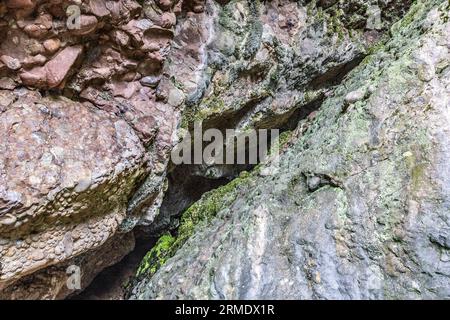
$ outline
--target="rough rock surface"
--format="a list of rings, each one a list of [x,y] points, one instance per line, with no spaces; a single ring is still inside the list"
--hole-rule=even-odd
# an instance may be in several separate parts
[[[62,299],[79,291],[66,285],[71,265],[81,268],[81,290],[104,268],[116,263],[134,248],[136,234],[154,237],[165,233],[141,264],[129,294],[134,299],[167,298],[450,298],[449,184],[449,42],[448,1],[440,0],[413,0],[270,0],[8,0],[0,2],[0,111],[0,299]],[[248,173],[249,167],[215,165],[171,166],[168,153],[198,119],[203,121],[203,127],[224,129],[281,128],[283,150],[278,171],[261,164]],[[193,204],[204,192],[222,185]]]
[[[0,280],[1,288],[35,271],[64,262],[87,251],[98,248],[115,235],[125,216],[128,197],[148,170],[145,149],[137,135],[124,120],[96,108],[89,103],[82,104],[63,98],[41,98],[38,93],[19,89],[14,91],[1,91],[1,95],[10,99],[0,117],[0,136],[3,142],[0,148],[2,159],[0,163],[0,253],[1,259]],[[116,251],[117,255],[124,254],[128,251]],[[32,297],[37,293],[28,292]]]
[[[299,120],[311,114],[330,93],[332,88],[353,68],[360,62],[385,35],[390,25],[405,13],[411,1],[393,1],[378,8],[379,22],[373,24],[370,10],[378,1],[337,1],[326,3],[319,1],[224,1],[220,2],[206,1],[205,13],[180,20],[177,33],[167,70],[183,97],[184,105],[180,134],[185,130],[191,130],[195,122],[202,121],[203,128],[234,129],[239,133],[251,128],[278,128],[284,130],[295,128]],[[169,168],[169,190],[164,199],[158,215],[146,232],[153,233],[178,225],[177,217],[196,197],[191,192],[198,189],[198,185],[219,185],[234,177],[247,167],[204,164],[195,166]],[[194,38],[190,37],[196,26],[202,26]],[[191,45],[186,48],[185,43],[189,37]]]
[[[99,271],[119,260],[133,248],[134,236],[130,231],[141,221],[149,223],[154,219],[164,191],[166,166],[183,101],[164,66],[175,32],[177,16],[194,16],[204,11],[204,0],[176,1],[90,0],[86,1],[58,0],[9,0],[0,2],[0,31],[5,35],[0,40],[0,135],[2,139],[0,165],[0,298],[62,298],[74,292],[66,287],[66,268],[72,264],[81,267],[83,289]]]
[[[177,298],[236,299],[383,299],[450,298],[450,248],[449,244],[450,192],[449,138],[450,58],[450,8],[447,0],[417,1],[404,19],[390,27],[391,39],[373,49],[370,55],[337,86],[330,91],[315,114],[301,121],[283,148],[279,168],[268,175],[263,165],[228,185],[208,194],[184,213],[178,234],[163,236],[144,261],[131,294],[132,299]],[[227,101],[226,106],[239,106],[238,94]],[[299,79],[299,91],[308,84],[294,74],[292,80]],[[233,81],[236,90],[245,86]],[[290,95],[286,97],[302,97],[301,93]],[[221,95],[234,94],[226,90]]]

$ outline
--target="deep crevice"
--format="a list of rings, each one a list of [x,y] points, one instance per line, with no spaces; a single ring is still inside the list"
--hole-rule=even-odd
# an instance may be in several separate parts
[[[160,213],[149,229],[145,227],[138,231],[140,236],[144,237],[149,234],[155,235],[159,235],[165,232],[175,230],[178,226],[178,219],[186,209],[201,198],[203,194],[226,184],[236,177],[241,172],[249,167],[245,167],[236,170],[233,166],[229,166],[229,172],[225,176],[216,178],[210,178],[200,175],[203,168],[199,165],[180,165],[172,168],[168,175],[168,188],[165,194],[163,202],[160,209]]]
[[[95,278],[89,287],[71,299],[124,299],[127,290],[126,286],[133,278],[144,256],[154,245],[160,235],[169,232],[176,235],[179,224],[179,219],[184,211],[197,201],[207,192],[227,184],[238,176],[243,171],[248,171],[253,169],[256,165],[221,165],[218,169],[222,173],[217,177],[209,177],[205,172],[205,165],[186,165],[172,166],[168,173],[168,187],[158,216],[151,227],[138,227],[133,231],[136,237],[136,248],[119,263],[106,269]],[[319,110],[326,97],[322,92],[317,98],[305,105],[295,108],[291,112],[278,117],[274,116],[270,121],[273,126],[274,122],[281,133],[295,129],[302,120],[306,119]],[[317,90],[328,88],[333,88],[341,83],[347,74],[359,65],[364,58],[364,54],[345,64],[338,66],[315,78],[309,83],[308,87]],[[259,103],[265,98],[255,101],[251,101],[242,108],[236,112],[228,112],[203,124],[203,130],[218,126],[220,130],[225,130],[224,122],[229,127],[233,127],[232,124],[236,124]],[[328,177],[321,176],[319,185],[330,185],[338,187],[343,187]],[[257,129],[265,128],[270,129],[269,123],[258,125]]]
[[[135,248],[118,263],[105,269],[96,276],[88,287],[81,292],[68,298],[70,300],[119,300],[123,299],[125,294],[127,285],[134,277],[140,263],[148,251],[153,247],[157,240],[157,238],[144,238],[136,237],[136,241]]]
[[[342,65],[338,65],[328,70],[324,73],[316,77],[309,82],[308,87],[315,90],[328,87],[332,87],[340,84],[344,80],[345,76],[358,66],[364,59],[367,55],[361,54],[350,61]]]

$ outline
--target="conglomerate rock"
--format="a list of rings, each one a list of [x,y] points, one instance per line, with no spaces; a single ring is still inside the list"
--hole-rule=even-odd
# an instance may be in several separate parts
[[[0,109],[0,298],[61,299],[80,290],[66,286],[73,265],[81,270],[81,290],[105,267],[114,264],[134,248],[134,229],[152,236],[178,225],[178,215],[202,192],[237,176],[242,167],[210,164],[186,168],[169,165],[169,152],[195,121],[202,120],[204,128],[232,129],[271,128],[293,131],[290,142],[284,144],[279,170],[267,177],[267,168],[261,167],[208,194],[184,213],[178,232],[164,235],[142,264],[130,296],[134,298],[387,298],[448,297],[448,214],[449,210],[448,125],[448,1],[417,1],[403,21],[394,23],[410,9],[412,0],[271,0],[8,0],[0,2]],[[196,189],[195,198],[185,195],[188,189]]]
[[[163,65],[174,37],[177,15],[195,15],[202,12],[204,1],[176,1],[90,0],[86,1],[56,0],[9,0],[0,2],[0,30],[4,35],[0,40],[0,135],[2,139],[0,165],[0,297],[5,298],[63,298],[74,291],[66,287],[66,269],[73,264],[81,268],[81,290],[104,268],[118,261],[133,248],[134,236],[130,232],[141,218],[142,210],[158,205],[164,189],[165,169],[179,117],[179,107],[182,101],[172,83],[159,84],[171,75],[163,72]],[[153,180],[153,188],[134,201],[129,202],[146,177]],[[151,223],[151,214],[142,219]]]
[[[124,120],[96,108],[90,103],[83,104],[63,98],[41,98],[37,92],[18,89],[13,91],[1,90],[2,102],[9,99],[0,117],[0,131],[2,160],[0,164],[0,285],[2,289],[17,280],[41,269],[64,262],[90,250],[97,249],[115,235],[126,214],[127,199],[137,184],[148,172],[146,151],[138,136]],[[26,293],[33,297],[39,294],[28,289]],[[39,293],[44,295],[46,290],[56,290],[49,286]],[[128,249],[114,253],[120,255],[126,254]],[[104,266],[111,262],[103,261]],[[18,289],[15,294],[21,295]]]
[[[133,299],[175,298],[232,299],[384,299],[450,298],[450,161],[450,109],[450,3],[444,0],[416,1],[404,19],[391,27],[391,40],[379,46],[327,96],[315,114],[301,121],[283,148],[278,167],[268,173],[263,165],[229,185],[207,194],[183,214],[178,234],[162,236],[156,248],[149,253],[139,271],[138,280],[131,293]],[[229,106],[237,105],[230,99]],[[233,95],[225,89],[224,95]],[[329,4],[337,1],[321,1]]]

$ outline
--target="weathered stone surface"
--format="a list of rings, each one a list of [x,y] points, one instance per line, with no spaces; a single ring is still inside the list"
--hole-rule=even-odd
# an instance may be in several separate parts
[[[177,238],[164,236],[142,264],[138,282],[130,294],[133,299],[178,298],[229,299],[385,299],[450,298],[449,232],[450,192],[449,140],[450,58],[450,8],[447,0],[418,1],[405,18],[391,27],[392,39],[377,48],[338,86],[329,93],[315,116],[303,120],[292,134],[280,158],[280,167],[268,176],[264,165],[227,186],[206,195],[183,215]]]
[[[189,83],[184,83],[185,74],[175,73],[175,77],[188,93],[187,102],[194,107],[190,111],[191,120],[202,120],[214,127],[218,127],[226,116],[228,122],[237,122],[236,127],[240,129],[250,127],[280,127],[297,112],[323,100],[330,86],[337,83],[366,55],[395,17],[402,15],[396,7],[401,2],[406,9],[409,1],[395,1],[387,7],[380,10],[380,14],[392,17],[383,19],[383,27],[378,30],[370,28],[366,9],[371,5],[375,5],[378,1],[351,1],[351,7],[345,16],[339,16],[346,5],[340,2],[323,8],[314,1],[297,2],[291,1],[273,1],[266,3],[243,1],[232,1],[224,7],[208,2],[210,15],[205,22],[210,25],[208,47],[201,57],[200,62],[203,66],[200,80],[194,79]],[[176,68],[186,60],[177,60],[181,63],[174,62],[171,68]]]
[[[0,3],[0,31],[6,35],[0,39],[0,97],[0,120],[5,140],[1,164],[0,216],[1,258],[0,278],[2,298],[63,298],[72,292],[65,287],[65,269],[73,260],[82,263],[83,287],[104,267],[118,260],[132,248],[124,243],[109,259],[101,258],[92,252],[108,253],[108,243],[117,243],[120,237],[134,237],[129,233],[142,219],[151,224],[162,199],[165,180],[165,171],[180,115],[181,100],[176,104],[169,104],[157,97],[162,95],[171,96],[158,84],[169,49],[178,15],[192,11],[182,7],[182,1],[166,2],[124,0],[116,1],[10,1]],[[151,172],[152,188],[136,195],[132,194]],[[77,10],[69,5],[78,5],[81,15],[79,27],[73,17]],[[71,233],[84,235],[82,240],[70,240]],[[143,7],[156,8],[156,11],[143,11]],[[142,218],[148,207],[153,213]],[[51,92],[51,97],[41,97]]]
[[[134,238],[132,233],[118,235],[108,240],[104,245],[85,254],[66,261],[65,263],[49,267],[27,276],[0,292],[0,298],[5,299],[62,299],[73,293],[74,290],[70,290],[67,285],[72,272],[71,266],[76,266],[80,268],[81,276],[81,287],[86,288],[97,274],[105,268],[118,262],[122,259],[124,254],[134,249]]]
[[[1,156],[0,161],[0,254],[1,258],[0,285],[2,289],[24,276],[50,266],[60,264],[91,250],[100,248],[107,240],[115,236],[120,224],[125,217],[128,198],[139,180],[147,174],[147,158],[144,148],[136,134],[124,120],[97,109],[89,103],[82,104],[63,98],[41,98],[38,93],[25,90],[16,90],[0,117]],[[103,268],[109,261],[98,261],[97,270]],[[128,252],[117,252],[118,257]],[[47,295],[43,286],[41,295]],[[1,91],[7,96],[10,91]],[[24,293],[16,292],[20,297]]]
[[[24,84],[41,88],[54,88],[60,85],[66,77],[82,52],[83,48],[80,46],[75,46],[73,47],[68,47],[64,49],[55,56],[47,63],[42,67],[34,68],[21,74],[20,76]],[[48,42],[46,47],[49,47]]]
[[[92,33],[96,30],[98,23],[97,17],[93,16],[85,15],[81,15],[79,18],[79,27],[71,30],[71,33],[76,35],[83,36],[88,35]]]
[[[403,21],[394,24],[409,8],[413,0],[369,1],[276,0],[268,1],[232,0],[117,0],[113,1],[7,0],[0,4],[0,105],[0,299],[60,299],[77,292],[66,285],[68,267],[80,267],[83,289],[104,268],[117,262],[134,247],[134,236],[155,237],[167,232],[145,258],[133,283],[132,298],[371,298],[449,298],[448,237],[449,188],[448,145],[449,51],[448,5],[445,0],[417,1]],[[280,170],[272,172],[263,164],[248,174],[250,166],[219,165],[173,166],[168,159],[172,147],[198,119],[205,128],[233,129],[274,128],[282,129],[283,151]],[[188,209],[180,220],[179,215],[205,192],[220,186]],[[80,10],[79,28],[73,28],[74,6]]]
[[[34,6],[36,2],[35,0],[7,0],[6,3],[7,7],[11,8],[20,9],[32,7],[34,7]]]
[[[382,26],[376,31],[363,24],[353,25],[340,15],[343,4],[339,2],[324,11],[320,4],[315,2],[272,1],[265,3],[246,1],[205,1],[205,13],[185,16],[178,21],[172,48],[163,72],[171,77],[162,77],[156,92],[156,97],[172,106],[181,106],[184,110],[181,127],[190,130],[195,121],[203,121],[203,128],[235,129],[239,132],[252,128],[279,128],[283,130],[292,129],[300,119],[305,117],[318,107],[350,70],[355,67],[382,37],[390,24],[401,16],[409,5],[409,1],[395,2],[379,10],[383,15]],[[178,192],[177,199],[171,199],[168,194],[158,216],[149,232],[153,233],[155,226],[177,225],[177,217],[192,201],[191,188],[199,183],[198,177],[204,177],[203,185],[219,185],[227,179],[231,179],[245,167],[208,164],[187,171],[193,173],[185,178],[184,187]],[[349,16],[368,23],[366,12],[362,9],[356,12],[348,11]],[[169,176],[169,194],[171,189],[170,180],[177,181],[176,175],[186,170],[170,169]],[[367,8],[363,1],[353,1],[357,7]],[[179,203],[180,207],[176,209],[169,202]],[[150,9],[144,6],[145,12],[151,17]],[[193,183],[185,182],[191,178]]]

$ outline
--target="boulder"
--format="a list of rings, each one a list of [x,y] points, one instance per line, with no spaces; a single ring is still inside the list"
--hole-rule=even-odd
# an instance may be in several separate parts
[[[67,76],[83,50],[83,46],[75,46],[71,47],[67,47],[61,51],[56,55],[42,67],[36,67],[28,71],[24,71],[20,76],[24,84],[41,88],[54,88],[59,86]],[[49,46],[48,42],[46,46]]]
[[[57,266],[101,248],[107,242],[118,235],[119,226],[126,216],[127,201],[140,179],[148,173],[146,164],[147,158],[145,150],[138,137],[125,121],[98,109],[88,103],[75,102],[66,98],[40,97],[38,93],[16,89],[14,98],[0,117],[1,154],[0,169],[0,250],[2,265],[0,272],[0,288],[16,296],[26,296],[26,286],[10,291],[5,289],[28,275],[53,266]],[[34,293],[33,297],[44,297],[53,289],[42,286],[41,291]],[[92,262],[99,271],[112,262],[107,260]],[[132,246],[124,246],[123,250],[115,253],[118,258],[125,255]],[[65,287],[66,276],[54,286]]]

